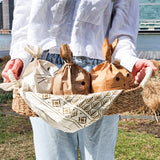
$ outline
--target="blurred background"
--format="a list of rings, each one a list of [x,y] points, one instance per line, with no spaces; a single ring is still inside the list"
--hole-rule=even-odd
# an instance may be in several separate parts
[[[137,42],[137,53],[138,57],[143,58],[149,59],[160,60],[160,0],[139,0],[139,13],[140,17],[139,28],[139,32]],[[9,54],[10,45],[11,41],[11,32],[13,16],[14,5],[16,0],[0,0],[0,57],[2,57]]]
[[[160,153],[159,155],[160,147],[160,82],[159,84],[160,78],[160,0],[139,0],[139,13],[140,17],[139,28],[139,32],[137,42],[137,53],[138,57],[142,58],[151,59],[155,63],[159,70],[157,71],[156,76],[151,79],[146,87],[145,87],[143,96],[145,104],[139,110],[132,113],[126,113],[121,116],[121,120],[119,124],[118,140],[116,145],[115,158],[117,160],[160,160]],[[24,116],[19,115],[12,111],[11,105],[12,101],[12,92],[6,92],[0,89],[0,160],[35,160],[34,148],[33,143],[33,136],[29,118]],[[11,32],[15,0],[0,0],[0,73],[9,59],[9,54],[11,39]],[[0,84],[3,80],[0,74]]]

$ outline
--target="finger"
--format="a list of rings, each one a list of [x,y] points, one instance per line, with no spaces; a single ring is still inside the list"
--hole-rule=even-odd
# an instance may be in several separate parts
[[[146,59],[141,59],[137,61],[134,66],[132,70],[132,73],[134,77],[136,76],[139,71],[143,68],[150,67],[152,68],[153,72],[152,76],[156,75],[155,74],[155,70],[156,72],[157,68],[152,61],[150,61]]]
[[[9,83],[11,81],[8,79],[4,78],[3,82],[5,83]]]
[[[139,83],[142,81],[146,74],[146,68],[144,68],[140,71],[139,71],[135,77],[135,81],[137,81]]]
[[[143,74],[142,71],[146,68],[142,68],[140,71],[136,72],[133,74],[134,78],[136,81],[140,78],[141,74]]]
[[[151,67],[152,69],[152,70],[156,71],[157,69],[157,67],[153,64],[154,63],[150,61],[145,59],[141,59],[143,60],[140,60],[137,66],[137,67],[139,70],[144,67]]]
[[[136,75],[135,80],[136,82],[140,83],[142,79],[139,75]]]
[[[8,76],[7,72],[2,72],[3,82],[10,82],[10,80]]]
[[[2,70],[2,74],[1,74],[4,79],[4,82],[10,82],[9,78],[7,73],[9,69],[11,69],[13,67],[15,60],[11,60],[9,61],[8,61],[3,71]]]
[[[16,59],[14,64],[11,70],[12,70],[13,73],[16,79],[19,79],[19,77],[21,74],[23,67],[23,63],[20,59]]]
[[[13,67],[14,63],[15,63],[15,59],[13,60],[8,61],[3,71],[6,72]]]
[[[144,62],[144,67],[151,67],[153,71],[152,73],[152,77],[155,76],[155,71],[159,70],[158,69],[154,64],[153,62],[147,60],[147,61]]]

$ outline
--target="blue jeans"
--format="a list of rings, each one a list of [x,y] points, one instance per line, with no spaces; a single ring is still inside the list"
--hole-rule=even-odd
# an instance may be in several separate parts
[[[40,118],[36,117],[32,117],[30,118],[33,130],[34,144],[35,148],[36,160],[78,160],[78,146],[80,151],[81,160],[114,160],[114,154],[117,137],[118,129],[119,115],[111,115],[109,116],[105,116],[98,121],[88,127],[85,128],[73,133],[66,133],[60,130],[58,130],[48,124]],[[82,67],[88,71],[90,71],[96,64],[102,63],[102,60],[98,60],[84,57],[73,57],[74,62]],[[58,54],[50,54],[45,58],[56,65],[60,68],[63,64],[63,61]]]

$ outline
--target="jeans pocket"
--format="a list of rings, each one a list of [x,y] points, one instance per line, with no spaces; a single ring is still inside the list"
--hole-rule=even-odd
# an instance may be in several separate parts
[[[82,1],[76,2],[76,7],[74,13],[73,20],[74,20],[90,23],[96,25],[100,25],[103,19],[104,10],[105,10],[108,5],[110,1],[104,0],[84,0]]]

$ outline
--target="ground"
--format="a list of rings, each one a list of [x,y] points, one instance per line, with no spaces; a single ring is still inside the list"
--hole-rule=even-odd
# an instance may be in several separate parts
[[[133,119],[121,119],[119,124],[119,128],[127,130],[128,132],[135,131],[151,134],[155,135],[155,137],[160,138],[160,122],[153,121],[149,120]],[[13,111],[12,110],[10,105],[6,104],[0,104],[0,113],[1,115],[10,114],[15,114],[15,115],[17,114]],[[15,131],[17,132],[22,131],[22,132],[26,130],[27,131],[31,130],[31,126],[22,122],[23,125],[19,124],[16,128],[15,126],[13,132]]]
[[[121,119],[120,123],[119,124],[119,128],[124,129],[125,129],[129,132],[134,131],[140,132],[141,134],[141,132],[155,135],[156,138],[160,138],[160,122],[152,121],[148,120],[132,119],[127,120],[125,119]]]
[[[35,160],[32,130],[29,119],[28,117],[18,115],[11,109],[12,93],[10,93],[0,90],[0,148],[0,156],[2,160],[11,159],[31,160]],[[139,160],[145,159],[156,160],[160,160],[159,152],[160,148],[159,149],[160,143],[160,122],[152,121],[148,120],[132,119],[121,119],[119,125],[119,131],[117,144],[116,149],[116,160],[134,160],[132,159]],[[4,57],[6,58],[2,60],[0,57],[0,72],[9,58],[10,57]],[[0,75],[0,83],[2,82],[2,78]],[[130,114],[136,114],[136,112]],[[147,112],[150,113],[152,112]]]

